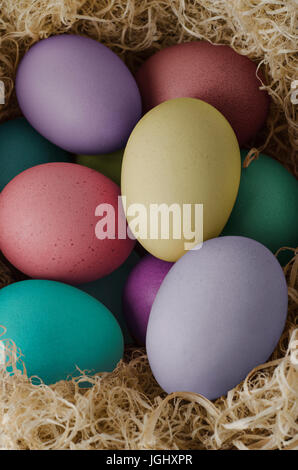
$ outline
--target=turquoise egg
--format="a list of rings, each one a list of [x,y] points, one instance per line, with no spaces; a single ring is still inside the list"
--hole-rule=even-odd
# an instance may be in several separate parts
[[[74,287],[59,282],[42,280],[27,280],[12,284],[0,290],[0,325],[6,328],[6,333],[0,340],[11,339],[22,352],[28,376],[38,376],[47,384],[53,384],[60,380],[79,375],[77,368],[91,373],[112,371],[122,357],[124,345],[122,332],[115,318],[105,306],[89,295]]]
[[[0,191],[18,174],[27,169],[40,164],[52,162],[70,162],[71,158],[70,154],[51,143],[32,128],[32,126],[22,117],[2,123],[0,126]]]
[[[125,344],[130,344],[134,342],[130,334],[123,315],[122,302],[122,294],[127,279],[131,271],[138,263],[140,258],[134,250],[124,263],[116,270],[109,275],[105,277],[92,282],[77,286],[78,287],[94,297],[104,304],[114,315],[119,323],[123,333]]]

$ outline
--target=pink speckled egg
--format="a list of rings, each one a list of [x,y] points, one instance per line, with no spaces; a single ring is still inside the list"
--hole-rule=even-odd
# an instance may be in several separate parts
[[[127,237],[123,239],[118,238],[118,213],[124,218],[122,211],[118,211],[118,197],[121,189],[111,180],[95,170],[75,164],[67,163],[49,163],[33,167],[19,174],[5,187],[0,196],[0,249],[8,260],[18,269],[33,278],[50,279],[73,284],[90,282],[109,274],[121,265],[133,249],[134,241]],[[96,227],[100,218],[94,214],[99,204],[110,204],[114,209],[116,217],[115,224],[115,239],[99,239],[96,235]]]

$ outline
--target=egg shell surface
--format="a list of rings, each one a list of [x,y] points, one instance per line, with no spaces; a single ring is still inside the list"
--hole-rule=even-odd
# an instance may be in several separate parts
[[[238,195],[230,217],[221,235],[237,235],[252,238],[265,245],[275,254],[279,248],[284,247],[296,248],[298,244],[298,183],[295,177],[277,161],[265,154],[260,154],[258,158],[250,162],[249,166],[244,169],[242,165],[240,185]],[[282,265],[287,263],[293,255],[293,251],[283,251],[277,256]],[[241,151],[242,164],[247,154],[246,150]]]
[[[45,163],[62,161],[67,162],[71,162],[71,158],[70,154],[51,143],[43,137],[23,118],[17,118],[0,124],[0,192],[4,188],[7,183],[13,179],[16,175],[33,166]]]
[[[44,39],[33,45],[25,55],[18,68],[16,79],[16,90],[18,102],[26,118],[39,133],[58,146],[73,153],[84,154],[94,154],[112,152],[125,146],[130,133],[141,115],[141,100],[139,91],[134,78],[129,70],[119,57],[110,49],[94,40],[83,36],[63,34]]]
[[[107,276],[105,277],[89,283],[76,286],[94,297],[107,307],[113,314],[117,320],[123,332],[125,344],[130,344],[134,342],[130,334],[124,317],[122,305],[122,294],[126,281],[134,267],[137,265],[140,259],[138,255],[134,250],[132,252],[125,262],[117,269]]]
[[[121,170],[124,150],[120,150],[110,154],[96,155],[76,155],[76,163],[92,168],[100,172],[111,179],[117,184],[120,185],[121,183]]]
[[[260,91],[261,82],[257,77],[257,67],[255,63],[246,57],[237,53],[227,45],[216,45],[203,41],[195,41],[172,46],[159,51],[147,60],[140,68],[136,75],[136,79],[142,96],[144,110],[147,111],[164,101],[175,98],[184,97],[198,98],[214,106],[225,116],[232,126],[241,145],[253,139],[265,122],[269,111],[269,96],[266,91]],[[262,78],[259,71],[258,75]]]
[[[131,231],[146,250],[154,256],[169,262],[177,261],[187,250],[186,242],[192,237],[186,236],[182,214],[180,224],[181,238],[175,233],[177,220],[169,220],[169,239],[163,239],[160,232],[161,224],[151,216],[152,204],[165,204],[169,207],[173,204],[178,205],[181,215],[184,210],[183,204],[191,204],[192,222],[194,222],[195,204],[203,204],[203,235],[205,240],[219,235],[226,223],[233,207],[239,187],[241,164],[239,148],[235,134],[226,119],[212,106],[200,100],[189,98],[180,98],[162,103],[147,113],[139,122],[133,131],[126,146],[122,165],[121,182],[122,196],[126,197],[127,216]],[[135,223],[137,216],[129,215],[128,210],[134,204],[141,204],[145,209],[147,221],[147,231],[144,235],[139,233]],[[201,238],[202,227],[198,224],[194,231]],[[152,229],[156,228],[157,238],[150,236]]]
[[[96,171],[80,165],[68,163],[50,163],[33,167],[18,175],[5,187],[0,196],[0,247],[4,255],[14,266],[32,278],[56,280],[72,284],[77,284],[90,282],[109,274],[125,261],[134,247],[134,239],[118,239],[118,216],[126,224],[124,214],[118,211],[118,198],[120,194],[120,188],[108,178]],[[100,219],[94,213],[99,204],[110,204],[116,215],[115,228],[115,238],[98,239],[95,232],[97,223]]]
[[[271,252],[261,244],[249,238],[231,236],[217,238],[204,242],[202,249],[190,251],[173,266],[164,280],[156,296],[149,318],[146,341],[147,354],[152,371],[158,383],[168,393],[181,391],[198,393],[210,399],[215,399],[225,394],[244,379],[253,368],[267,361],[276,346],[281,335],[286,321],[288,299],[286,282],[281,266]]]
[[[28,280],[12,284],[0,290],[0,325],[6,327],[6,334],[0,338],[2,345],[8,339],[12,340],[21,351],[29,378],[36,375],[47,384],[53,384],[60,380],[66,380],[69,375],[74,376],[81,375],[77,368],[83,371],[87,370],[92,374],[99,372],[109,372],[113,370],[123,355],[123,339],[120,327],[114,317],[104,305],[80,290],[71,286],[57,282],[41,280]],[[23,369],[19,363],[18,369]]]
[[[123,294],[123,309],[127,324],[133,336],[140,345],[145,345],[148,320],[153,302],[163,280],[173,265],[174,264],[156,258],[151,255],[147,255],[141,259],[131,272],[126,282]]]

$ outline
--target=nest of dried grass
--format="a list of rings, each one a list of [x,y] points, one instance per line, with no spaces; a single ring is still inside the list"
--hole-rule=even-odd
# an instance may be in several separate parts
[[[298,449],[298,340],[297,317],[298,295],[298,253],[285,268],[289,289],[289,309],[287,325],[279,344],[270,361],[251,372],[245,381],[224,397],[213,403],[198,395],[190,393],[177,393],[166,396],[153,379],[144,351],[131,348],[113,373],[81,378],[68,382],[60,382],[53,386],[33,385],[27,377],[25,368],[14,377],[0,370],[0,447],[13,449]],[[169,45],[196,39],[205,39],[214,43],[229,44],[238,52],[258,62],[266,78],[266,88],[273,99],[270,114],[264,130],[249,147],[273,155],[296,175],[298,140],[297,108],[290,102],[291,83],[295,80],[298,66],[297,47],[297,2],[293,0],[278,1],[262,0],[61,0],[21,0],[17,2],[2,0],[0,7],[0,79],[5,82],[7,103],[0,107],[0,120],[6,120],[19,114],[14,92],[15,71],[20,58],[33,43],[50,35],[68,32],[83,34],[101,41],[116,51],[133,71],[148,56],[157,50]],[[20,275],[4,260],[0,260],[0,288],[18,279]],[[21,360],[20,353],[13,343],[6,343],[7,353],[13,366],[17,360]],[[79,389],[78,381],[91,382],[95,385],[86,391]]]

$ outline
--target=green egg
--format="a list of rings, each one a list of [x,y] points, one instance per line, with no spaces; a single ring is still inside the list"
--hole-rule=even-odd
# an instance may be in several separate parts
[[[265,154],[260,154],[258,159],[253,160],[247,168],[242,168],[239,192],[232,213],[221,235],[235,235],[248,237],[258,241],[267,247],[275,254],[278,249],[285,246],[295,248],[298,244],[298,183],[295,177],[278,162]],[[284,251],[279,254],[278,259],[283,266],[293,257],[293,251]],[[242,164],[247,154],[247,151],[241,150]]]
[[[0,345],[3,352],[3,340],[8,339],[13,340],[22,353],[28,376],[36,375],[47,384],[53,384],[60,380],[79,375],[77,367],[81,370],[87,370],[91,373],[112,371],[123,356],[123,336],[117,321],[107,308],[96,299],[76,288],[59,282],[42,280],[27,280],[12,284],[0,290],[0,325],[6,328],[6,334],[0,337]]]
[[[18,174],[27,169],[40,164],[52,162],[70,162],[71,158],[70,154],[51,143],[43,137],[23,118],[18,118],[0,124],[0,191]]]
[[[123,332],[125,344],[130,344],[134,342],[130,334],[123,315],[122,308],[122,294],[127,279],[131,271],[138,263],[140,258],[134,250],[124,263],[117,269],[107,276],[92,282],[77,286],[78,287],[101,302],[114,314]]]
[[[76,156],[76,163],[83,165],[96,170],[113,180],[116,184],[120,185],[121,177],[121,172],[122,162],[124,150],[119,150],[110,154],[94,155],[90,156],[86,155],[80,155]]]

